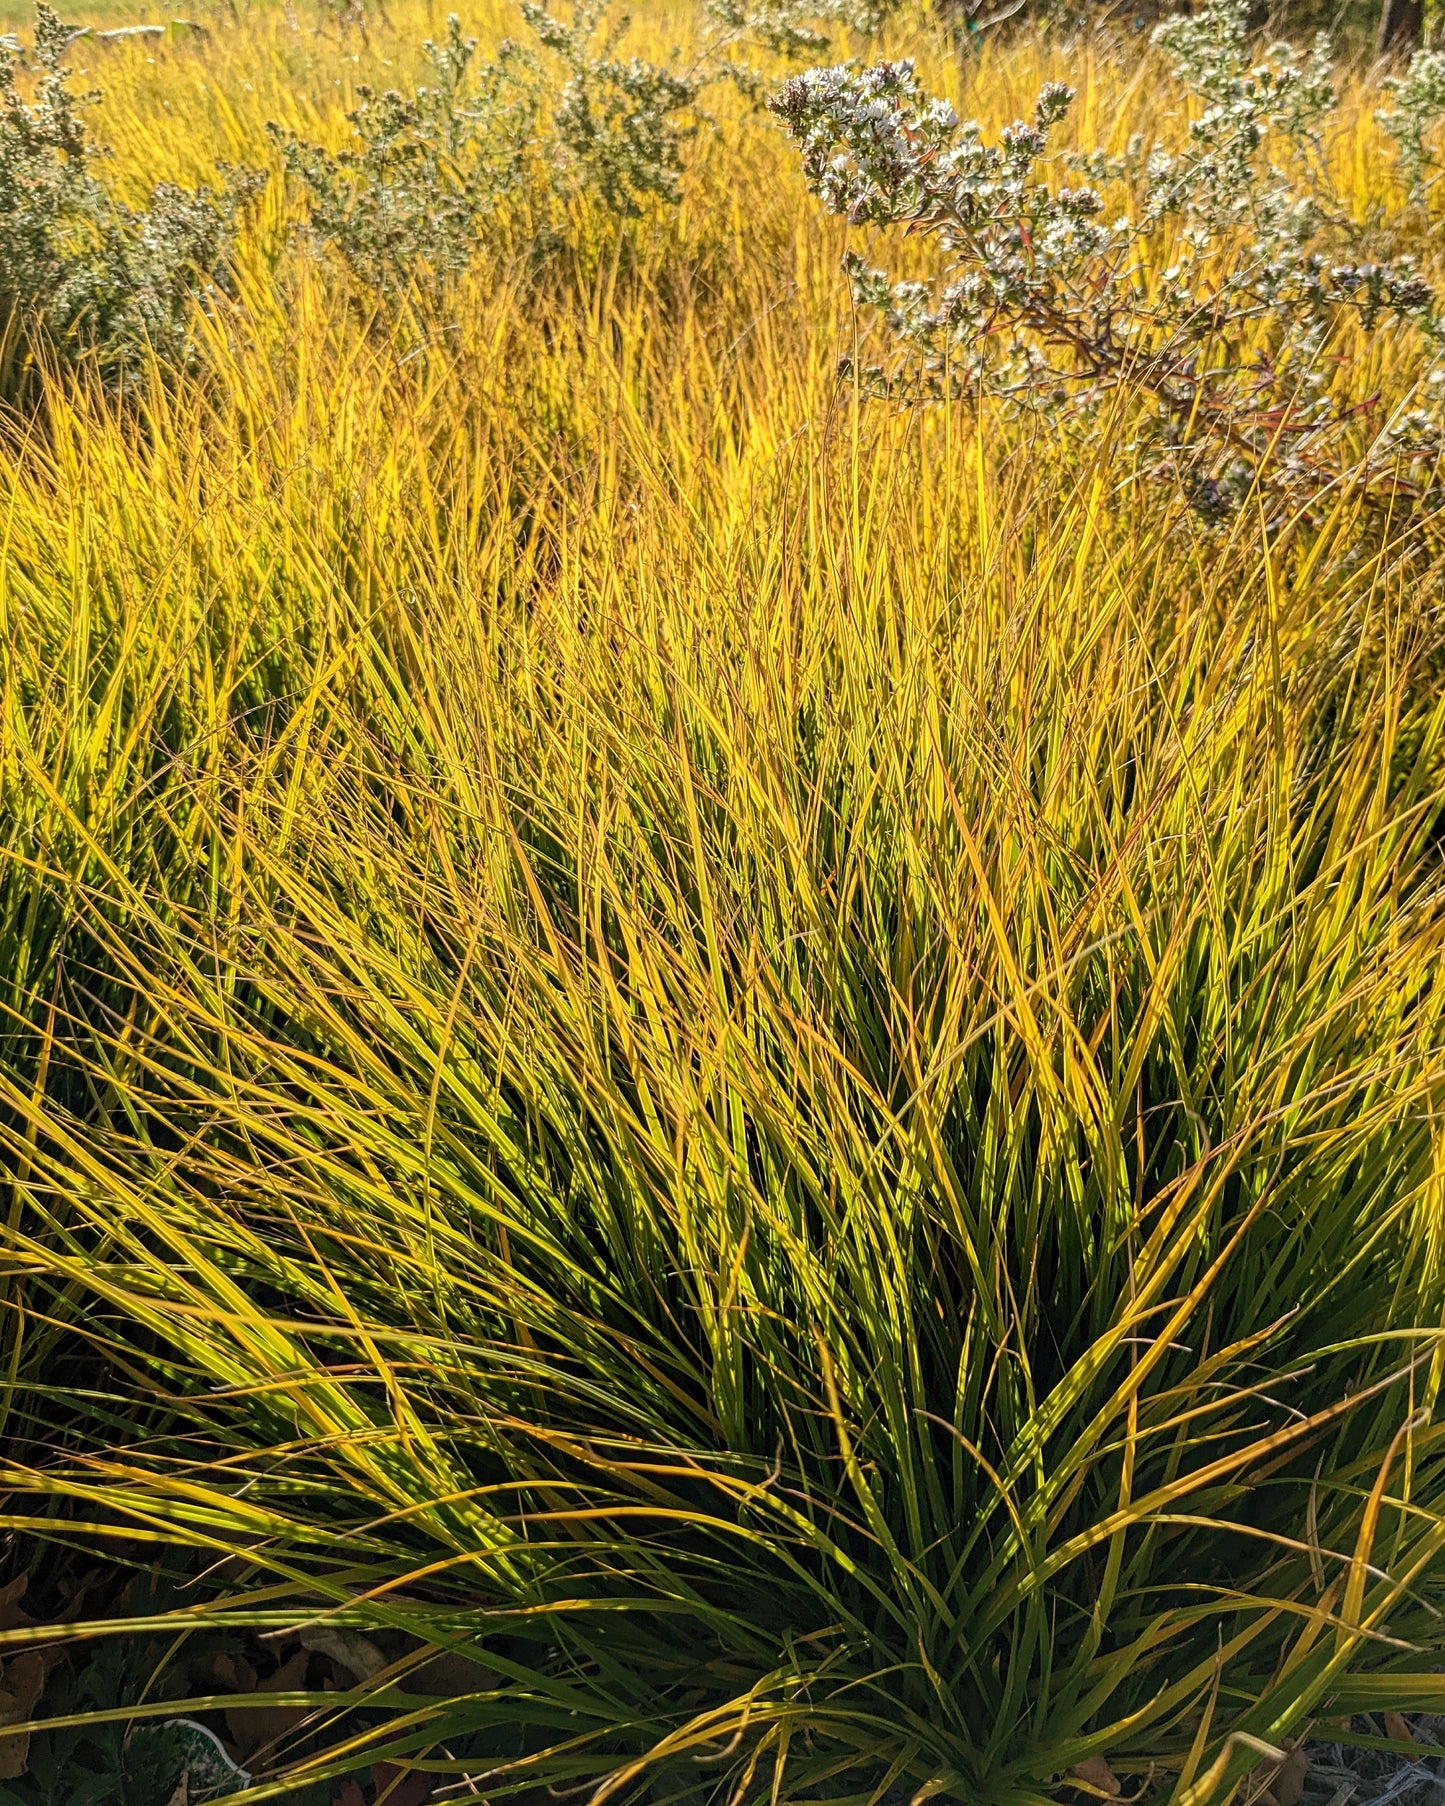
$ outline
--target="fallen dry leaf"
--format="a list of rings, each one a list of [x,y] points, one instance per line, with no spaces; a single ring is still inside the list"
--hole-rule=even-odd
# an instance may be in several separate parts
[[[183,1773],[166,1806],[189,1806],[189,1778],[188,1773]]]
[[[436,1785],[437,1777],[414,1770],[405,1770],[393,1764],[382,1763],[371,1766],[371,1774],[375,1791],[376,1806],[428,1806]]]
[[[332,1806],[365,1806],[364,1796],[361,1787],[354,1777],[348,1777],[342,1783],[338,1791],[333,1795]]]
[[[1309,1768],[1308,1756],[1302,1748],[1295,1748],[1276,1769],[1270,1783],[1269,1791],[1273,1796],[1277,1806],[1298,1806],[1303,1794]]]
[[[490,1690],[500,1685],[501,1677],[484,1665],[455,1650],[441,1651],[406,1674],[399,1684],[407,1692],[449,1698]]]
[[[0,1590],[0,1630],[7,1630],[34,1623],[33,1619],[19,1607],[18,1602],[25,1594],[28,1584],[28,1574],[22,1573]]]
[[[1122,1795],[1121,1784],[1106,1759],[1096,1756],[1088,1758],[1068,1769],[1068,1778],[1092,1794],[1109,1799],[1119,1799]]]
[[[32,1719],[43,1695],[50,1670],[63,1656],[62,1646],[53,1644],[22,1650],[0,1663],[0,1726],[20,1725]],[[0,1590],[0,1631],[37,1627],[40,1623],[20,1606],[28,1587],[28,1573],[21,1573]],[[29,1733],[0,1739],[0,1780],[16,1780],[28,1771]],[[58,1622],[78,1616],[86,1589],[83,1585],[72,1599]]]
[[[244,1656],[237,1656],[223,1651],[214,1655],[211,1661],[210,1673],[215,1682],[238,1693],[253,1692],[257,1686],[256,1671]]]
[[[226,1711],[225,1719],[228,1735],[244,1764],[258,1751],[267,1749],[307,1716],[312,1708],[303,1706],[269,1706],[252,1708],[237,1707]],[[294,1652],[273,1675],[258,1684],[258,1690],[268,1693],[300,1690],[305,1687],[311,1652],[302,1647]]]
[[[375,1643],[361,1633],[342,1627],[320,1625],[309,1627],[299,1633],[303,1648],[322,1654],[355,1677],[360,1684],[365,1682],[387,1665],[387,1659]]]
[[[1242,1796],[1242,1806],[1299,1806],[1309,1768],[1309,1761],[1305,1750],[1293,1740],[1285,1740],[1282,1746],[1286,1753],[1281,1761],[1266,1760],[1255,1767],[1245,1784]]]
[[[44,1689],[48,1665],[43,1651],[25,1650],[13,1656],[0,1667],[0,1726],[21,1725],[32,1719]],[[30,1738],[28,1732],[0,1740],[0,1779],[11,1780],[24,1775],[27,1768]]]
[[[1383,1722],[1386,1735],[1391,1739],[1404,1742],[1414,1741],[1412,1732],[1404,1717],[1398,1712],[1391,1711],[1383,1714]]]

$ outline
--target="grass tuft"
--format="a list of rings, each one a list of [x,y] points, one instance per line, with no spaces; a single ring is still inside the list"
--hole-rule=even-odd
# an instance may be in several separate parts
[[[555,282],[484,266],[456,294],[446,332],[363,318],[339,277],[287,250],[276,218],[252,223],[231,314],[205,323],[204,373],[120,403],[75,374],[1,451],[0,1130],[7,1169],[4,1522],[139,1563],[186,1550],[206,1579],[143,1628],[365,1631],[388,1658],[349,1693],[287,1693],[311,1714],[247,1798],[266,1799],[373,1761],[413,1762],[498,1797],[576,1787],[601,1800],[930,1797],[1030,1806],[1092,1756],[1177,1802],[1205,1806],[1322,1714],[1445,1706],[1438,1654],[1445,1524],[1445,1142],[1439,550],[1374,551],[1348,499],[1285,538],[1248,514],[1214,535],[1113,455],[1033,442],[1003,419],[865,409],[830,374],[853,329],[834,295],[838,234],[815,219],[776,137],[734,121],[707,145],[682,211],[575,252]],[[186,129],[243,136],[299,54],[267,14],[202,53],[217,98]],[[973,111],[1006,118],[1057,52],[1023,45],[975,66]],[[1123,130],[1148,99],[1091,51],[1079,107]],[[111,94],[138,145],[156,89],[137,59]],[[1374,182],[1363,84],[1336,153]],[[422,1689],[438,1648],[473,1662],[472,1683]],[[142,1709],[207,1713],[215,1694]]]

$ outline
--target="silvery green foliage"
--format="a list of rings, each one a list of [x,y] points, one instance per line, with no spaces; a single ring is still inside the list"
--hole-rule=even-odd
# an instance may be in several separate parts
[[[1032,119],[1007,126],[993,143],[945,102],[922,93],[910,62],[814,70],[790,80],[770,104],[801,147],[805,179],[828,207],[855,225],[900,225],[932,235],[947,261],[941,280],[897,282],[852,256],[847,263],[857,301],[876,310],[911,354],[900,366],[865,373],[875,393],[939,399],[987,391],[1061,415],[1075,415],[1125,385],[1152,400],[1161,463],[1179,474],[1206,513],[1222,513],[1259,485],[1306,493],[1343,477],[1367,489],[1386,479],[1398,490],[1401,460],[1417,466],[1409,486],[1420,487],[1441,445],[1433,411],[1405,410],[1367,448],[1353,445],[1354,422],[1331,401],[1329,347],[1344,318],[1434,332],[1433,296],[1410,259],[1359,257],[1356,233],[1321,189],[1318,132],[1334,102],[1324,39],[1303,55],[1283,44],[1252,61],[1242,0],[1225,0],[1197,16],[1169,21],[1155,34],[1187,88],[1204,103],[1179,154],[1148,153],[1137,142],[1124,159],[1076,158],[1091,180],[1057,184],[1046,173],[1051,137],[1073,98],[1061,83],[1043,88]],[[1310,178],[1299,190],[1267,158],[1278,145]],[[1136,206],[1110,210],[1099,188],[1128,181]],[[1168,238],[1173,260],[1161,270],[1157,247]]]
[[[719,25],[729,41],[752,41],[789,60],[798,60],[827,52],[829,39],[813,20],[824,15],[826,8],[815,9],[811,16],[803,16],[789,0],[762,0],[750,5],[743,0],[709,0],[708,15]],[[738,65],[745,81],[753,73]]]
[[[620,52],[630,19],[608,17],[607,0],[578,0],[565,19],[534,0],[523,0],[522,14],[536,41],[529,48],[506,42],[493,60],[482,62],[453,14],[443,43],[424,46],[436,78],[410,95],[359,88],[357,108],[348,115],[355,143],[336,153],[272,126],[289,174],[306,194],[308,231],[316,244],[331,246],[369,287],[399,288],[421,273],[444,278],[460,273],[489,228],[500,232],[508,201],[525,200],[530,210],[530,229],[549,234],[559,206],[588,194],[620,218],[637,217],[649,200],[674,205],[679,198],[687,143],[698,131],[698,98],[710,85],[728,79],[748,93],[758,91],[762,78],[736,56],[749,45],[794,58],[826,49],[827,39],[812,22],[852,0],[711,0],[712,27],[691,62],[661,65]]]
[[[82,115],[99,95],[72,93],[64,57],[71,33],[43,0],[38,6],[33,59],[38,72],[33,101],[25,101],[16,82],[21,52],[13,39],[0,40],[0,319],[16,320],[27,333],[40,328],[57,350],[91,350],[112,375],[135,365],[148,347],[168,362],[185,358],[190,307],[222,289],[237,211],[261,180],[248,172],[224,171],[220,188],[193,190],[162,183],[145,209],[131,209],[114,198],[96,172],[104,153],[90,141]]]
[[[566,75],[551,112],[554,161],[574,186],[593,191],[610,210],[624,217],[637,215],[648,195],[675,204],[682,173],[682,144],[697,128],[686,116],[708,78],[701,69],[665,69],[636,57],[622,59],[616,52],[631,23],[625,13],[604,27],[606,0],[579,0],[570,21],[559,20],[533,0],[522,0],[522,15],[541,43],[560,60]]]
[[[863,36],[874,35],[896,11],[901,0],[708,0],[706,11],[716,30],[705,44],[700,62],[712,76],[728,79],[751,100],[763,98],[767,85],[763,70],[736,59],[736,49],[762,49],[785,61],[800,61],[827,53],[829,45],[828,27],[843,26]]]
[[[523,181],[536,132],[541,93],[535,59],[508,42],[490,62],[476,63],[477,40],[463,35],[457,16],[451,15],[441,42],[427,41],[422,49],[435,78],[408,95],[358,86],[356,108],[347,115],[356,145],[334,153],[271,126],[289,175],[304,188],[308,204],[307,231],[318,246],[333,246],[354,273],[370,286],[385,290],[422,262],[438,275],[456,274],[469,260],[479,232]]]
[[[859,30],[875,29],[898,0],[710,0],[706,11],[712,26],[689,63],[660,66],[636,57],[622,58],[617,51],[631,24],[628,14],[608,21],[608,0],[576,0],[570,21],[557,18],[536,0],[521,0],[521,13],[543,47],[561,62],[559,90],[552,70],[542,72],[555,98],[543,114],[551,131],[543,149],[570,189],[593,193],[618,215],[635,216],[648,196],[675,205],[684,169],[683,145],[697,133],[696,103],[705,89],[727,80],[751,96],[761,91],[761,72],[738,59],[739,51],[761,49],[789,61],[827,51],[828,38],[821,24],[844,22]]]
[[[617,54],[629,20],[605,21],[605,0],[581,0],[566,21],[525,0],[522,12],[537,41],[536,48],[504,42],[493,59],[480,61],[456,14],[448,17],[446,39],[423,47],[435,78],[409,94],[358,88],[358,105],[348,116],[355,143],[336,153],[272,127],[288,172],[306,193],[308,232],[317,245],[331,247],[366,285],[387,292],[425,274],[444,280],[463,271],[487,230],[498,229],[508,201],[524,198],[543,213],[578,192],[590,192],[619,217],[635,216],[648,196],[675,202],[682,169],[682,147],[696,126],[687,114],[705,79],[696,70],[678,71]]]
[[[1376,114],[1377,121],[1396,142],[1401,170],[1406,179],[1412,203],[1423,203],[1439,160],[1426,142],[1426,134],[1445,117],[1445,53],[1434,49],[1416,51],[1404,76],[1387,78],[1384,84],[1394,104]]]

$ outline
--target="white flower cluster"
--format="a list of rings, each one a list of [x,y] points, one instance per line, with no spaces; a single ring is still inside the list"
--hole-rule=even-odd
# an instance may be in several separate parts
[[[1167,21],[1155,34],[1185,88],[1204,103],[1179,154],[1149,153],[1137,139],[1124,158],[1072,157],[1089,185],[1056,185],[1050,178],[1051,136],[1073,99],[1060,83],[1042,89],[1032,119],[1007,126],[990,144],[977,122],[960,122],[950,104],[923,93],[911,62],[817,69],[790,79],[770,104],[800,147],[805,178],[827,207],[855,225],[904,225],[932,236],[945,261],[937,282],[896,282],[851,256],[847,266],[858,302],[878,310],[910,355],[893,368],[867,372],[870,387],[895,396],[945,399],[988,390],[1029,406],[1078,414],[1123,384],[1151,398],[1166,465],[1202,496],[1244,495],[1253,482],[1297,490],[1346,479],[1372,490],[1406,459],[1440,442],[1440,433],[1401,429],[1423,413],[1407,406],[1368,448],[1351,444],[1359,423],[1332,403],[1327,375],[1342,321],[1404,323],[1427,339],[1436,333],[1433,296],[1410,256],[1360,255],[1368,235],[1313,189],[1298,192],[1267,157],[1275,149],[1318,175],[1318,132],[1335,99],[1324,38],[1303,55],[1283,44],[1252,61],[1242,0],[1222,0],[1195,16]],[[1135,213],[1107,210],[1099,186],[1129,183],[1142,202]],[[1168,239],[1174,260],[1161,271],[1157,247]]]
[[[1377,120],[1398,146],[1401,169],[1406,178],[1412,204],[1422,206],[1433,183],[1438,160],[1425,138],[1445,114],[1445,51],[1424,48],[1415,53],[1404,76],[1387,78],[1384,85],[1394,104],[1376,114]]]

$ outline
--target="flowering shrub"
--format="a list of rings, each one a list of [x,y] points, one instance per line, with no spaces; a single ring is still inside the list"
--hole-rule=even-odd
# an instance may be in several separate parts
[[[1387,78],[1384,84],[1394,104],[1376,114],[1377,121],[1396,141],[1401,169],[1407,181],[1411,202],[1422,203],[1433,180],[1430,174],[1439,161],[1426,142],[1427,133],[1445,114],[1445,52],[1428,49],[1416,52],[1404,76]]]
[[[409,96],[358,87],[356,108],[348,115],[357,146],[332,153],[272,126],[288,175],[300,183],[308,199],[308,232],[316,246],[333,245],[357,276],[373,287],[386,288],[422,260],[440,275],[464,268],[482,226],[522,182],[539,100],[532,61],[514,46],[504,45],[495,60],[475,68],[476,39],[464,37],[455,14],[440,45],[428,40],[423,51],[437,79]]]
[[[523,0],[522,14],[539,41],[561,61],[566,76],[551,112],[552,158],[576,186],[593,189],[609,209],[623,216],[635,216],[647,195],[675,203],[682,169],[681,146],[694,129],[684,118],[709,77],[701,67],[682,71],[660,67],[635,56],[624,60],[615,52],[631,21],[624,15],[610,25],[596,49],[593,41],[604,20],[605,0],[580,0],[569,23],[556,18],[533,0]]]
[[[805,0],[710,0],[711,32],[691,63],[662,66],[619,51],[630,20],[607,17],[607,0],[578,0],[569,18],[559,18],[535,0],[523,0],[521,11],[536,44],[504,43],[492,61],[476,61],[476,39],[464,37],[457,16],[449,17],[445,41],[423,47],[437,80],[410,95],[359,88],[357,108],[348,115],[356,143],[336,153],[272,127],[288,172],[306,194],[308,228],[314,242],[331,248],[370,287],[394,288],[423,271],[446,278],[464,268],[481,236],[514,198],[527,197],[546,218],[575,195],[590,194],[617,217],[636,217],[649,199],[672,205],[679,197],[685,145],[697,130],[696,104],[705,87],[727,79],[749,94],[762,92],[762,76],[734,53],[748,44],[794,59],[826,49],[827,39],[814,20],[845,16],[843,0],[822,0],[804,13]],[[856,0],[864,10],[846,17],[866,22],[877,0]]]
[[[950,104],[922,93],[910,62],[814,70],[791,79],[770,104],[801,147],[805,179],[828,207],[856,225],[901,225],[933,235],[948,263],[939,282],[897,281],[852,256],[847,263],[857,301],[876,310],[910,357],[864,373],[870,389],[888,395],[942,399],[990,391],[1018,404],[1076,416],[1126,385],[1152,401],[1159,465],[1177,474],[1205,514],[1223,514],[1260,486],[1306,495],[1334,482],[1371,494],[1424,494],[1442,442],[1434,414],[1416,397],[1361,438],[1361,422],[1332,399],[1330,360],[1350,320],[1367,333],[1387,324],[1415,332],[1424,355],[1438,334],[1433,294],[1409,256],[1371,255],[1370,235],[1324,189],[1318,134],[1334,100],[1326,39],[1304,52],[1279,44],[1252,61],[1242,0],[1221,0],[1199,15],[1168,20],[1155,34],[1186,89],[1203,103],[1177,155],[1134,144],[1121,160],[1079,155],[1070,160],[1086,182],[1057,184],[1045,175],[1052,133],[1069,110],[1071,90],[1051,83],[1040,92],[1032,120],[1015,122],[989,144],[979,124],[960,122]],[[1433,90],[1407,76],[1408,106],[1397,96],[1404,169],[1419,167]],[[1110,211],[1101,189],[1128,185],[1137,205]],[[1302,173],[1296,185],[1269,158],[1273,151]]]
[[[90,140],[81,114],[99,95],[72,93],[64,57],[71,34],[44,0],[39,1],[33,55],[39,76],[33,102],[23,99],[17,81],[21,52],[14,39],[0,39],[0,323],[18,324],[24,335],[42,328],[51,345],[63,351],[91,350],[113,376],[132,366],[148,347],[170,362],[185,358],[189,307],[223,289],[237,211],[263,180],[252,172],[223,170],[218,188],[193,190],[162,183],[145,209],[130,209],[113,196],[94,171],[104,152]]]

